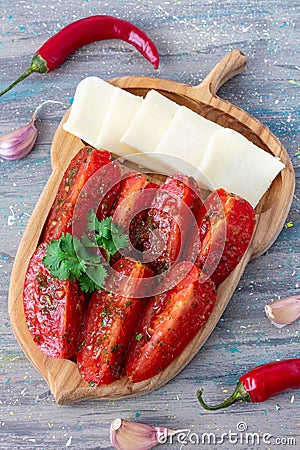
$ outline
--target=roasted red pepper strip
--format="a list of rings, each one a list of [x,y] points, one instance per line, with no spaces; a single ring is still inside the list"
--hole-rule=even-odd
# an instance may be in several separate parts
[[[85,319],[84,332],[81,347],[78,354],[78,367],[85,380],[98,385],[109,384],[118,379],[124,370],[124,364],[127,347],[141,313],[147,302],[142,298],[127,297],[128,286],[131,293],[134,284],[134,291],[141,296],[143,295],[143,288],[140,284],[143,279],[152,276],[152,272],[147,267],[128,258],[122,258],[113,266],[116,273],[108,283],[108,288],[111,281],[112,292],[103,290],[95,292],[90,301]],[[124,281],[124,275],[131,278]]]
[[[88,178],[85,183],[79,194],[73,211],[72,228],[72,235],[81,238],[84,233],[87,233],[87,214],[92,210],[95,212],[99,221],[104,219],[111,215],[116,199],[119,194],[120,187],[121,171],[118,161],[111,161],[111,156],[104,150],[100,151],[93,149],[93,153],[95,153],[96,158],[92,160],[92,170],[85,174]],[[87,158],[83,163],[82,172],[85,168],[85,166],[88,162]],[[101,157],[97,152],[103,155]],[[106,163],[108,159],[110,163]]]
[[[151,378],[166,368],[184,349],[207,321],[216,301],[216,291],[214,283],[208,278],[205,282],[201,282],[201,272],[193,265],[189,264],[189,271],[175,287],[150,299],[135,332],[135,335],[130,345],[126,365],[126,373],[131,382],[138,382]],[[176,280],[180,273],[175,265],[167,274],[168,282]]]
[[[34,55],[30,66],[20,77],[4,90],[0,94],[0,96],[7,92],[18,83],[34,72],[43,73],[52,71],[63,63],[67,57],[77,49],[92,42],[109,39],[120,39],[133,45],[157,70],[159,63],[159,55],[154,43],[144,31],[127,21],[115,17],[103,15],[97,15],[84,18],[76,21],[63,28],[44,43]]]
[[[111,157],[110,152],[97,150],[85,145],[71,161],[65,173],[61,182],[54,202],[48,216],[40,242],[45,242],[49,243],[52,240],[60,238],[63,232],[72,234],[72,224],[74,209],[80,194],[86,182],[100,169],[109,164],[110,171],[114,168],[114,175],[117,179],[119,172],[118,165],[112,166]],[[106,184],[103,170],[97,180],[93,179],[93,192],[90,192],[92,198],[98,195],[97,200],[95,197],[95,202],[100,203],[99,210],[99,214],[102,218],[109,214],[111,208],[114,200],[113,191],[110,197],[106,198],[101,202],[101,186]],[[78,227],[76,235],[79,237],[80,229],[84,229],[84,223]],[[95,207],[94,203],[90,201],[85,201],[85,206],[89,204]],[[77,217],[80,215],[77,211]],[[82,218],[84,213],[81,214]]]
[[[291,389],[300,389],[300,359],[289,359],[276,362],[272,362],[258,366],[244,375],[242,375],[233,394],[226,400],[218,405],[212,406],[207,405],[203,400],[202,396],[203,390],[199,389],[197,392],[197,396],[200,403],[205,409],[212,410],[216,410],[227,407],[240,400],[244,400],[248,402],[263,402],[273,396]]]
[[[148,182],[135,203],[135,208],[136,214],[133,218],[130,223],[129,230],[129,235],[131,243],[135,249],[141,252],[143,251],[143,245],[145,241],[149,238],[149,231],[147,227],[148,216],[150,209],[146,207],[152,204],[153,201],[159,188],[159,184],[152,182]]]
[[[156,197],[153,202],[149,215],[148,227],[149,231],[149,239],[144,241],[144,250],[152,254],[152,262],[147,265],[156,273],[159,274],[169,269],[176,261],[185,245],[187,238],[187,234],[190,227],[190,223],[193,216],[190,210],[198,204],[200,200],[200,192],[199,187],[194,179],[180,174],[177,174],[167,178],[158,191]]]
[[[72,282],[68,280],[63,281],[52,277],[49,271],[42,263],[43,259],[46,254],[46,244],[41,244],[36,250],[31,259],[26,273],[23,296],[24,309],[26,321],[30,332],[35,342],[44,353],[52,357],[59,358],[70,358],[76,355],[78,343],[78,334],[82,323],[86,300],[76,281]]]
[[[144,174],[136,172],[131,172],[125,174],[122,178],[120,184],[120,189],[118,198],[112,210],[111,214],[115,222],[124,227],[129,227],[129,221],[135,208],[137,198],[137,194],[144,189],[147,184],[147,180]]]
[[[129,233],[129,229],[131,220],[135,215],[135,211],[137,211],[138,206],[137,202],[139,199],[139,193],[143,191],[147,184],[147,180],[144,174],[136,172],[130,172],[123,175],[119,185],[119,194],[117,200],[114,205],[111,211],[111,215],[114,222],[123,227],[125,233]],[[115,264],[122,255],[118,252],[112,256],[110,261],[111,265]]]
[[[198,211],[198,215],[197,219],[199,230],[199,234],[201,245],[201,249],[195,264],[216,283],[217,286],[229,275],[238,264],[243,256],[248,246],[253,234],[255,223],[255,213],[251,205],[244,199],[236,195],[229,193],[223,189],[218,189],[207,197],[203,205]]]

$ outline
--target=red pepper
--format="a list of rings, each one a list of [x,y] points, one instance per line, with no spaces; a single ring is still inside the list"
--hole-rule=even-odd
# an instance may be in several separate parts
[[[197,396],[200,403],[205,409],[212,410],[216,410],[227,407],[240,400],[244,400],[250,402],[262,402],[273,396],[291,389],[296,389],[300,388],[300,358],[298,359],[291,359],[260,365],[240,377],[234,392],[229,398],[222,403],[214,406],[210,406],[205,403],[202,398],[203,389],[199,389],[197,392]]]
[[[115,180],[116,184],[120,177],[120,170],[118,164],[112,162],[110,153],[104,150],[100,151],[88,146],[84,146],[73,158],[64,174],[55,199],[50,211],[44,227],[43,233],[40,241],[48,243],[52,240],[59,239],[63,233],[75,233],[77,237],[81,237],[82,232],[85,231],[85,223],[82,219],[91,208],[100,203],[97,213],[100,220],[109,215],[112,206],[114,190],[108,195],[101,199],[101,191],[106,192],[110,183],[104,176],[104,171],[100,170],[106,165],[105,176],[109,175],[109,180]],[[88,185],[88,180],[91,180]]]
[[[147,226],[150,232],[148,238],[144,243],[144,251],[148,253],[148,265],[157,275],[169,269],[176,261],[186,259],[180,257],[180,253],[183,248],[188,236],[191,223],[192,212],[190,210],[196,206],[200,200],[200,193],[199,186],[193,178],[180,174],[175,174],[167,178],[157,191],[151,207]]]
[[[237,195],[228,192],[221,187],[208,196],[203,205],[195,213],[199,229],[199,236],[201,243],[201,248],[195,263],[202,271],[214,281],[217,286],[223,282],[239,263],[246,251],[253,234],[255,225],[255,213],[251,205],[244,199]]]
[[[215,284],[208,278],[203,283],[201,271],[194,265],[182,263],[172,267],[159,288],[162,293],[151,298],[147,303],[143,314],[138,323],[128,350],[128,355],[125,366],[126,373],[131,382],[140,382],[151,378],[167,368],[191,341],[207,321],[214,307],[216,300],[216,291]],[[165,291],[165,287],[170,285],[175,287]]]
[[[46,254],[46,244],[42,243],[36,250],[30,260],[25,279],[23,297],[24,311],[28,328],[33,339],[43,353],[55,358],[70,358],[76,355],[79,331],[81,327],[86,304],[86,300],[85,296],[79,287],[77,281],[61,280],[52,276],[47,267],[42,264],[43,259]]]
[[[34,72],[44,73],[52,71],[62,64],[67,57],[77,49],[92,42],[109,39],[120,39],[132,45],[157,69],[159,64],[159,57],[157,49],[153,42],[144,31],[127,21],[111,16],[99,15],[84,18],[76,21],[63,28],[57,33],[46,41],[34,54],[31,64],[21,76],[0,93],[0,97],[18,83]]]
[[[137,172],[131,172],[129,173],[125,173],[119,184],[119,192],[115,204],[109,214],[113,217],[113,221],[123,228],[124,232],[127,232],[132,217],[134,217],[138,207],[137,201],[147,184],[147,180],[144,174]],[[121,256],[120,251],[111,257],[110,262],[111,265],[115,264]],[[136,255],[133,256],[137,259]]]
[[[106,283],[111,292],[102,289],[94,293],[91,299],[86,313],[78,359],[78,367],[84,379],[89,382],[97,385],[110,384],[121,376],[124,369],[126,351],[138,321],[147,302],[142,298],[145,291],[145,278],[149,278],[149,285],[151,282],[152,272],[144,265],[129,258],[121,258],[114,266],[114,271]],[[140,298],[131,297],[132,292],[139,293]]]
[[[134,248],[138,251],[143,252],[143,245],[145,240],[149,239],[149,231],[147,227],[148,217],[150,209],[149,208],[143,209],[146,206],[152,203],[159,188],[159,184],[152,182],[148,182],[142,191],[140,195],[135,203],[135,208],[136,214],[131,221],[129,227],[129,233],[130,241]]]

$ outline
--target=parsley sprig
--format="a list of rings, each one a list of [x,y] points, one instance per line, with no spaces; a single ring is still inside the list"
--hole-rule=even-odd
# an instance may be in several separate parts
[[[52,276],[61,280],[69,279],[71,281],[78,280],[81,288],[84,292],[92,292],[103,287],[107,274],[107,263],[103,263],[103,257],[100,252],[95,249],[100,248],[105,250],[108,263],[111,256],[115,254],[119,249],[124,248],[128,245],[128,237],[122,231],[122,227],[112,221],[112,216],[99,221],[94,211],[91,210],[87,215],[87,222],[86,227],[90,234],[84,234],[81,240],[73,236],[69,233],[63,233],[60,238],[50,242],[46,249],[46,255],[43,259],[43,264],[48,267]]]

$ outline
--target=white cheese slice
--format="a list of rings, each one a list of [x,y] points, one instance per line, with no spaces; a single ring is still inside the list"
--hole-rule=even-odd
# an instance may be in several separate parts
[[[217,124],[208,120],[182,105],[176,112],[172,121],[166,132],[158,144],[155,150],[155,153],[162,153],[183,158],[195,166],[195,171],[198,167],[204,154],[206,147],[211,136],[214,132],[222,128]]]
[[[280,160],[255,145],[238,132],[228,128],[223,128],[213,134],[209,142],[201,163],[199,169],[207,178],[211,185],[206,185],[210,189],[216,189],[221,187],[244,198],[249,201],[254,208],[267,190],[276,176],[285,166]]]
[[[119,88],[116,88],[114,92],[105,117],[103,121],[101,130],[96,141],[95,147],[99,149],[102,148],[117,154],[117,155],[122,157],[139,151],[123,142],[120,142],[120,139],[131,123],[135,116],[142,102],[143,98],[130,93]]]
[[[168,176],[176,174],[181,173],[189,175],[195,172],[195,168],[191,166],[188,162],[180,158],[175,157],[168,155],[159,154],[153,153],[144,153],[140,152],[126,157],[127,160],[133,163],[138,165],[144,169],[148,169],[152,172],[156,172],[160,174]]]
[[[121,139],[120,141],[145,153],[154,152],[157,145],[169,126],[179,106],[174,102],[154,90],[150,90],[144,98],[138,111],[130,126],[128,128]]]
[[[78,137],[90,145],[96,146],[97,139],[107,112],[107,109],[116,88],[98,77],[87,77],[80,82],[77,87],[75,92],[74,99],[68,119],[63,126],[64,130]]]
[[[208,120],[182,105],[176,112],[171,123],[166,132],[158,144],[155,150],[155,154],[163,154],[159,157],[175,171],[185,170],[184,174],[192,176],[196,174],[198,181],[202,184],[201,174],[197,171],[202,159],[209,140],[213,133],[222,127],[217,124]],[[163,155],[167,155],[164,159]]]

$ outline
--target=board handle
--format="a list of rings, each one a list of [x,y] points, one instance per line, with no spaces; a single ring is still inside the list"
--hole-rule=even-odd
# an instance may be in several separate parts
[[[247,62],[247,58],[239,49],[234,49],[229,53],[220,61],[217,64],[200,84],[191,88],[190,87],[189,95],[195,100],[199,100],[204,101],[209,103],[212,98],[217,96],[217,92],[222,85],[227,81],[245,70]]]

